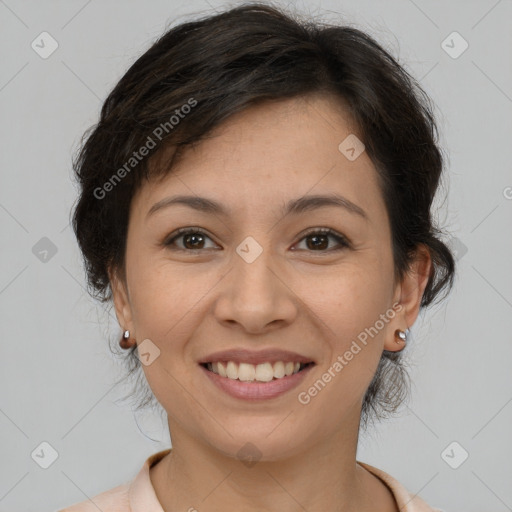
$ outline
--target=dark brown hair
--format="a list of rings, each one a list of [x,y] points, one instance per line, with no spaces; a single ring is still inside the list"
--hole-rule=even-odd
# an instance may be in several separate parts
[[[389,215],[396,278],[403,276],[420,244],[428,248],[432,261],[431,274],[420,305],[424,308],[451,288],[454,276],[454,258],[433,223],[431,208],[442,175],[443,159],[437,141],[437,132],[431,100],[415,80],[389,53],[367,34],[355,28],[307,20],[266,4],[251,3],[173,27],[157,40],[128,70],[105,100],[98,123],[84,135],[84,141],[73,165],[81,192],[73,215],[73,227],[84,259],[90,294],[104,303],[112,299],[108,270],[109,266],[124,274],[124,259],[131,198],[144,181],[168,174],[186,146],[197,143],[230,116],[256,103],[316,94],[332,95],[348,106],[368,155],[377,169],[382,192]],[[371,417],[379,418],[396,411],[409,393],[401,353],[383,351],[379,366],[364,398],[361,421],[364,426]],[[134,349],[129,354],[130,374],[141,366]],[[138,407],[146,405],[153,397],[138,374],[147,395]],[[161,157],[169,147],[175,149],[173,157],[166,161]]]

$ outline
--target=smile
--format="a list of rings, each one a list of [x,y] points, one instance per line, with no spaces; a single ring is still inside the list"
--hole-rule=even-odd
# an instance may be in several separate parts
[[[212,372],[226,378],[246,382],[269,382],[276,379],[281,379],[297,373],[313,363],[286,362],[278,361],[273,363],[267,362],[261,364],[239,363],[232,361],[219,362],[204,363],[203,366]]]
[[[210,382],[218,389],[230,396],[238,399],[254,401],[276,398],[298,386],[315,365],[313,362],[307,363],[277,361],[273,363],[268,362],[255,365],[247,363],[238,363],[231,361],[223,362],[201,363],[199,366]]]

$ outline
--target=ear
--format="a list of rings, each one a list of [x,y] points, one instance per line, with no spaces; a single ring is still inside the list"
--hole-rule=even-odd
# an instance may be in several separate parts
[[[128,329],[130,332],[130,340],[135,340],[135,335],[130,300],[126,283],[124,278],[120,274],[119,269],[112,269],[110,266],[108,271],[110,283],[117,320],[123,331]]]
[[[419,313],[422,297],[429,279],[432,265],[430,253],[426,246],[422,244],[417,248],[415,256],[404,276],[401,281],[396,286],[394,296],[393,304],[399,304],[395,308],[398,312],[391,321],[386,336],[384,349],[393,352],[402,350],[403,345],[395,343],[395,331],[398,329],[404,331],[412,326],[416,320]]]

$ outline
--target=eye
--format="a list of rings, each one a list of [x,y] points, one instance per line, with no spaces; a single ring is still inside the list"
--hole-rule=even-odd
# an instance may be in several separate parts
[[[309,231],[301,240],[306,240],[306,249],[318,252],[329,252],[335,250],[339,250],[350,247],[350,245],[346,238],[329,228],[316,228]],[[326,250],[329,245],[329,239],[335,239],[339,248],[330,249]]]
[[[205,249],[205,239],[211,239],[201,228],[183,228],[180,229],[168,239],[164,243],[165,246],[173,246],[177,240],[182,240],[183,246],[178,246],[176,250],[188,251]]]
[[[351,247],[347,239],[330,228],[315,228],[307,232],[300,241],[306,240],[306,250],[317,252],[329,252]],[[209,247],[205,246],[205,239],[212,240],[201,228],[181,228],[171,235],[163,244],[167,247],[171,247],[175,250],[190,251],[206,249],[216,247]],[[336,241],[338,248],[328,249],[329,245],[329,239]],[[181,245],[175,242],[182,241]],[[293,247],[292,250],[297,250]]]

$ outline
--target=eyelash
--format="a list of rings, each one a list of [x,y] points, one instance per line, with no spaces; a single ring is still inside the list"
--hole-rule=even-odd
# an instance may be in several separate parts
[[[307,250],[310,252],[315,252],[326,253],[346,249],[351,247],[349,241],[342,235],[329,228],[313,228],[305,233],[299,241],[300,242],[309,236],[316,234],[328,235],[336,239],[340,246],[336,249],[329,249],[316,251],[312,250]],[[163,245],[177,251],[187,252],[191,253],[204,251],[207,249],[187,249],[171,247],[176,240],[188,234],[201,234],[211,239],[205,231],[200,228],[181,228],[171,235],[172,236],[164,241]]]

